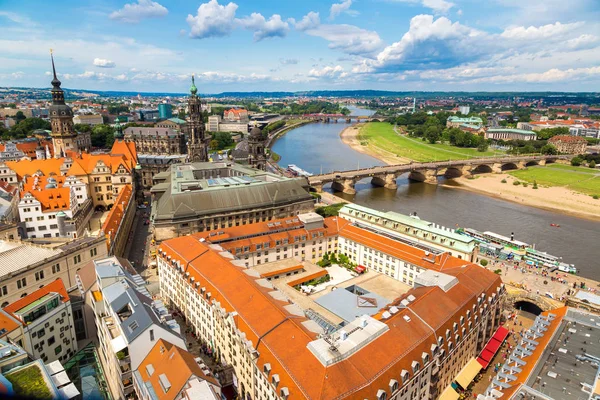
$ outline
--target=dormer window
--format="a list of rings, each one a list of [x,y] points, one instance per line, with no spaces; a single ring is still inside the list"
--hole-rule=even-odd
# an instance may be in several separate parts
[[[420,367],[420,366],[419,362],[415,361],[413,361],[413,363],[411,365],[413,372],[413,373],[417,373],[419,371]]]
[[[280,381],[279,375],[278,374],[274,374],[271,381],[274,386],[277,387]]]
[[[263,367],[263,370],[265,374],[269,375],[271,371],[271,367],[270,363],[265,363]]]
[[[403,386],[409,380],[410,376],[409,372],[406,370],[402,370],[400,376],[402,380]]]
[[[289,389],[286,387],[282,387],[280,393],[280,397],[283,399],[287,399],[289,396]]]
[[[393,379],[391,379],[389,383],[390,391],[392,393],[399,389],[399,384],[397,380]]]
[[[380,389],[377,393],[377,399],[380,400],[387,400],[387,394],[384,390]]]
[[[423,352],[422,355],[422,360],[424,365],[428,363],[429,361],[429,354],[428,354],[425,352]]]

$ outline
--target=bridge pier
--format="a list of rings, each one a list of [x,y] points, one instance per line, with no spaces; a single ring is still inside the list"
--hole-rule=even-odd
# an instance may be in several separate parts
[[[353,179],[345,179],[342,181],[333,181],[332,184],[332,188],[334,191],[338,191],[343,192],[343,193],[352,195],[356,194],[355,185],[355,183]]]
[[[544,159],[538,161],[538,165],[543,166],[547,165],[546,164],[546,160]]]
[[[499,174],[503,172],[502,169],[502,164],[498,163],[494,163],[491,167],[492,171],[492,173]]]
[[[387,174],[383,176],[374,176],[371,181],[372,185],[380,186],[389,189],[396,190],[397,188],[396,178],[395,174]]]
[[[323,190],[323,184],[319,184],[316,183],[312,184],[311,183],[311,187],[318,193],[321,193]]]
[[[437,170],[433,169],[429,169],[425,170],[412,170],[409,174],[408,178],[414,181],[423,182],[433,184],[437,184]]]

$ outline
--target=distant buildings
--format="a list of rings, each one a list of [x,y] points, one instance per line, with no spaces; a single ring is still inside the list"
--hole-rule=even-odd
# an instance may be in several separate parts
[[[74,327],[73,313],[68,293],[61,279],[57,279],[26,296],[6,306],[4,310],[9,313],[23,325],[23,348],[35,359],[42,359],[44,363],[58,360],[62,362],[66,361],[77,352],[77,342]]]
[[[160,119],[168,119],[172,117],[172,104],[162,103],[158,105],[158,115]]]
[[[472,126],[477,129],[481,128],[483,125],[483,120],[478,117],[469,117],[467,118],[452,116],[447,119],[446,127],[451,128],[458,128],[462,125],[467,125]]]
[[[237,132],[245,134],[248,133],[248,123],[249,119],[247,110],[243,109],[231,109],[224,111],[224,116],[214,115],[209,116],[208,121],[206,125],[206,129],[211,132]]]
[[[511,140],[517,140],[532,141],[537,139],[537,135],[535,132],[528,130],[508,128],[488,128],[485,134],[485,139],[500,140],[508,141]]]
[[[592,123],[582,123],[573,125],[569,127],[569,134],[573,136],[588,137],[586,138],[600,139],[600,122],[596,122]]]
[[[172,165],[168,171],[156,175],[152,178],[155,184],[152,188],[153,200],[153,222],[156,240],[163,240],[192,233],[212,230],[279,218],[290,217],[313,209],[313,197],[309,194],[306,180],[301,178],[288,178],[235,164],[221,162],[219,163],[197,163]]]
[[[548,143],[554,145],[560,153],[567,154],[584,154],[587,146],[587,141],[583,137],[560,135],[552,137],[548,141]]]
[[[468,115],[470,112],[470,106],[459,106],[459,112],[463,115]]]
[[[73,120],[74,124],[90,125],[91,126],[99,125],[103,124],[103,120],[102,115],[98,114],[78,114],[73,117]]]

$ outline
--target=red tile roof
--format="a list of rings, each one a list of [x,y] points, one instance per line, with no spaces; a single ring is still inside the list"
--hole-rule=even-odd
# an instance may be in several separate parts
[[[586,139],[582,137],[577,136],[559,135],[558,136],[554,136],[549,139],[549,143],[557,143],[561,142],[568,143],[587,143]]]
[[[113,206],[107,216],[107,217],[102,226],[102,231],[106,234],[108,248],[110,248],[112,243],[123,220],[127,208],[132,198],[132,186],[128,184],[121,189],[115,201]]]
[[[59,278],[26,296],[10,304],[3,309],[15,318],[20,319],[13,313],[15,313],[32,303],[38,300],[48,294],[53,293],[58,293],[62,302],[64,303],[69,302],[69,297],[67,291],[61,278]]]

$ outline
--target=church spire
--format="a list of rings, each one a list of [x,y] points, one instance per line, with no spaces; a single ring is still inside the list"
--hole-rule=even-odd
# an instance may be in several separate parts
[[[64,105],[64,93],[61,87],[61,81],[57,77],[55,66],[52,49],[50,50],[52,65],[53,75],[53,79],[51,83],[53,87],[51,91],[53,102],[53,104],[60,105]]]
[[[61,82],[60,81],[57,77],[54,60],[53,57],[53,51],[54,50],[50,49],[51,58],[52,62],[53,78],[52,82],[51,82],[53,87],[57,89],[60,89]]]
[[[190,88],[190,92],[192,95],[196,95],[197,93],[197,88],[195,84],[194,74],[192,74],[192,84]]]

